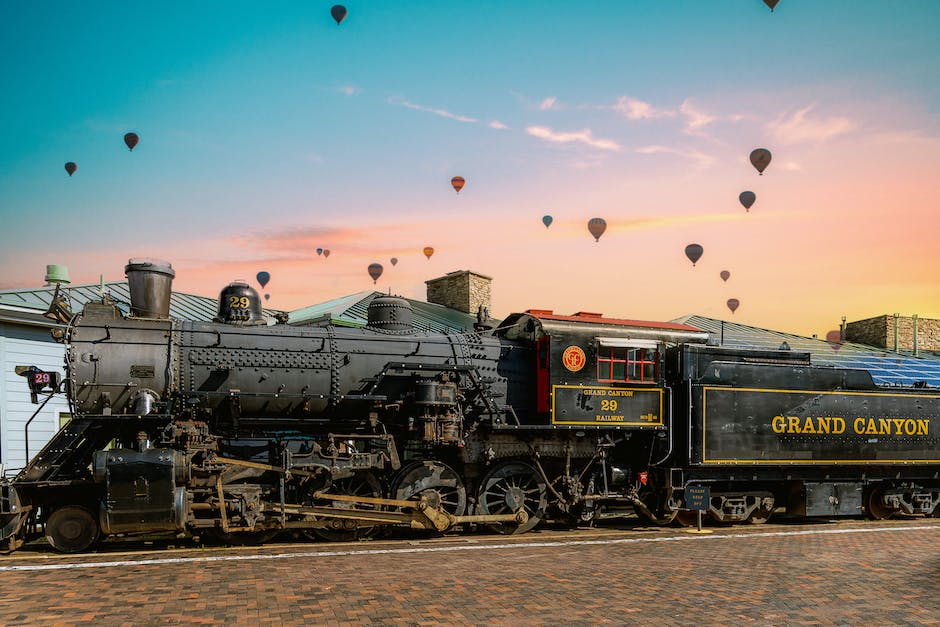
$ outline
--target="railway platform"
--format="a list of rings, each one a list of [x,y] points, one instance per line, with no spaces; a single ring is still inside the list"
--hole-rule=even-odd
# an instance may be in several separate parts
[[[786,625],[940,625],[940,519],[912,519],[898,521],[852,521],[713,527],[711,535],[690,534],[681,529],[638,526],[569,531],[544,530],[517,536],[477,535],[350,543],[276,543],[260,547],[214,548],[106,545],[96,554],[69,557],[34,549],[0,557],[0,625],[343,624],[462,625],[621,624],[642,625],[763,624]]]

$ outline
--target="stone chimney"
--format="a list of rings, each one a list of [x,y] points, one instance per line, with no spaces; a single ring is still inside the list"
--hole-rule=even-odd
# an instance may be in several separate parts
[[[427,289],[427,302],[438,304],[470,314],[476,314],[482,305],[488,312],[491,304],[491,286],[492,278],[475,272],[461,270],[452,272],[444,276],[426,281]]]

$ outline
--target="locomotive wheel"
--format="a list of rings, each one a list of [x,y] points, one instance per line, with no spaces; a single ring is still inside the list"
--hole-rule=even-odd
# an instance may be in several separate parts
[[[407,500],[416,495],[425,497],[432,508],[442,507],[444,511],[455,516],[464,515],[466,508],[466,488],[455,471],[441,462],[425,461],[410,464],[404,467],[393,482],[390,492],[391,499]]]
[[[94,516],[86,508],[75,506],[66,506],[55,510],[49,517],[45,524],[45,531],[47,540],[52,547],[58,551],[66,553],[76,553],[84,551],[90,547],[98,540],[100,533],[98,524]]]
[[[897,512],[887,507],[883,504],[883,498],[884,490],[879,487],[875,487],[869,494],[866,503],[866,509],[869,517],[875,520],[883,520],[891,517]]]
[[[769,521],[774,511],[773,505],[769,508],[759,508],[753,511],[747,519],[747,522],[751,524],[763,524]]]
[[[509,462],[494,466],[481,481],[478,498],[480,512],[485,515],[512,514],[521,507],[529,517],[527,521],[520,525],[512,523],[497,523],[488,525],[491,529],[504,534],[523,533],[532,529],[541,521],[547,507],[547,486],[537,471],[531,465],[521,462]]]
[[[353,476],[334,481],[331,487],[325,491],[340,494],[379,498],[383,498],[383,491],[380,483],[373,473],[365,471],[357,473]],[[341,527],[347,522],[342,519],[333,519],[341,528],[316,528],[303,533],[309,537],[312,531],[313,536],[332,542],[347,542],[374,537],[380,530],[381,526],[372,526],[358,527],[347,529]],[[329,506],[337,508],[351,509],[355,504],[343,501],[333,501]],[[354,506],[360,509],[374,509],[378,506],[362,504]]]

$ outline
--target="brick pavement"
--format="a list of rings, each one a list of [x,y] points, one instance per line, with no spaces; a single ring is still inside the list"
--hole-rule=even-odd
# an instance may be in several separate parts
[[[517,537],[481,536],[392,543],[273,545],[250,549],[182,550],[128,554],[106,553],[77,557],[16,554],[0,558],[0,625],[338,624],[590,624],[685,625],[745,623],[819,625],[940,625],[940,520],[717,528],[711,536],[694,536],[677,529],[642,529],[568,534],[532,533]],[[48,568],[74,564],[97,564],[94,568],[16,571],[13,565]],[[158,563],[103,564],[144,560]]]

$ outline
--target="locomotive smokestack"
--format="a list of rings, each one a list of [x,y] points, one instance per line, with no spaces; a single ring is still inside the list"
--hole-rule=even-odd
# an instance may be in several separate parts
[[[131,312],[133,316],[145,318],[157,318],[164,319],[169,318],[171,286],[175,273],[170,263],[162,260],[147,258],[131,258],[125,268],[125,274],[128,279],[131,302]]]

